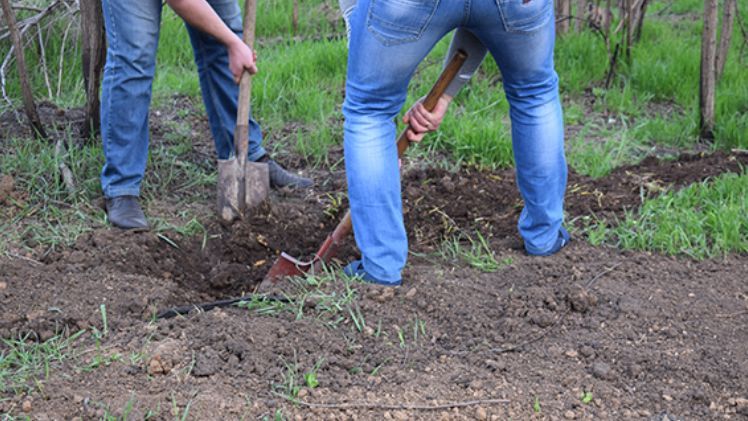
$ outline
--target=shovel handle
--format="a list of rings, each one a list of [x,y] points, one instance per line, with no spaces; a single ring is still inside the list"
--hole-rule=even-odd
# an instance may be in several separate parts
[[[439,99],[444,93],[449,85],[456,76],[467,58],[467,54],[464,50],[459,50],[451,59],[440,75],[438,79],[424,100],[423,105],[429,112],[433,111],[437,104]],[[405,152],[412,142],[407,137],[407,128],[401,133],[397,142],[399,158],[402,157]]]
[[[242,74],[240,82],[236,127],[234,137],[235,152],[242,169],[248,153],[248,141],[249,129],[248,124],[250,109],[250,103],[252,80],[250,73],[245,69]],[[256,13],[257,0],[246,0],[243,30],[243,41],[252,49],[254,48]]]
[[[429,111],[433,111],[437,104],[439,99],[456,76],[467,58],[467,53],[462,50],[458,50],[444,69],[423,102],[424,107]],[[352,230],[352,224],[350,208],[346,213],[341,221],[336,227],[330,238],[335,245],[346,237]],[[398,150],[398,156],[402,157],[405,152],[412,142],[407,138],[407,127],[400,135],[397,142]],[[326,260],[327,249],[332,248],[328,246],[322,254],[322,249],[317,253],[317,257]]]

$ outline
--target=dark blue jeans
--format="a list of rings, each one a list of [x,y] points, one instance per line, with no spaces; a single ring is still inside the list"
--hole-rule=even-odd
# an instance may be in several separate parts
[[[383,282],[399,281],[407,256],[407,236],[404,228],[394,120],[406,100],[407,86],[417,66],[441,38],[456,28],[468,30],[488,48],[502,72],[505,93],[509,103],[518,185],[525,204],[518,225],[528,251],[537,255],[550,250],[558,239],[563,217],[563,201],[567,177],[564,149],[562,112],[558,94],[558,78],[553,66],[553,52],[555,36],[553,0],[361,0],[352,11],[346,95],[343,111],[345,117],[344,134],[345,158],[350,201],[355,237],[362,254],[365,271]]]
[[[148,121],[162,9],[162,0],[102,0],[108,44],[107,58],[104,72],[101,107],[101,131],[105,161],[101,174],[101,183],[104,194],[107,198],[125,195],[138,195],[147,162],[149,140]],[[186,25],[191,41],[198,72],[202,94],[218,158],[226,159],[233,155],[233,136],[236,120],[238,90],[228,66],[227,49],[214,38]],[[241,11],[236,0],[207,0],[217,13],[236,34],[243,32]],[[266,154],[261,145],[262,135],[260,126],[250,116],[249,160],[256,160]]]

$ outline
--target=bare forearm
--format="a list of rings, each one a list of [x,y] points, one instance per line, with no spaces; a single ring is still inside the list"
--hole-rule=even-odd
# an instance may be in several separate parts
[[[224,45],[228,46],[241,40],[222,20],[208,3],[204,0],[167,0],[167,2],[172,9],[189,24],[199,30],[212,36]]]

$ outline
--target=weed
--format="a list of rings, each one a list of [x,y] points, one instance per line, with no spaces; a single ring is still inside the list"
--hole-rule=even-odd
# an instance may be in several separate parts
[[[540,413],[541,411],[541,407],[540,403],[539,398],[538,396],[535,396],[534,402],[532,407],[534,413]]]
[[[18,339],[1,339],[4,349],[0,350],[0,393],[29,393],[40,386],[40,382],[48,377],[52,368],[70,357],[70,348],[80,336],[84,334],[86,330],[82,330],[66,338],[56,336],[44,342],[38,343],[32,342],[28,336]]]
[[[313,389],[319,386],[319,383],[317,375],[318,372],[324,362],[324,358],[320,358],[315,364],[313,368],[309,371],[304,374],[304,381],[307,387]]]
[[[303,384],[298,380],[300,379],[298,363],[296,360],[296,355],[294,351],[294,362],[286,362],[281,356],[281,359],[285,367],[285,370],[282,375],[282,383],[273,385],[275,392],[287,398],[292,400],[296,399]]]
[[[175,395],[172,391],[172,397],[171,399],[172,407],[171,411],[175,421],[184,421],[188,419],[190,409],[195,397],[194,395],[190,398],[184,408],[180,409],[176,399]]]
[[[499,262],[485,237],[477,230],[474,237],[461,232],[443,242],[438,252],[444,260],[453,262],[462,261],[472,267],[484,272],[494,272],[511,263],[511,259],[505,259]]]
[[[591,403],[593,400],[593,396],[592,392],[586,391],[581,395],[580,399],[582,403],[586,405]]]

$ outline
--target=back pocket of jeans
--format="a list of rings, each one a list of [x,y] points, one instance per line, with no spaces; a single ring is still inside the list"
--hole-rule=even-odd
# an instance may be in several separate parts
[[[553,16],[553,0],[496,0],[500,11],[502,20],[508,32],[531,32],[546,25]]]
[[[367,19],[367,26],[372,35],[385,45],[396,45],[415,41],[419,39],[428,25],[438,5],[439,0],[371,0],[369,7]]]

